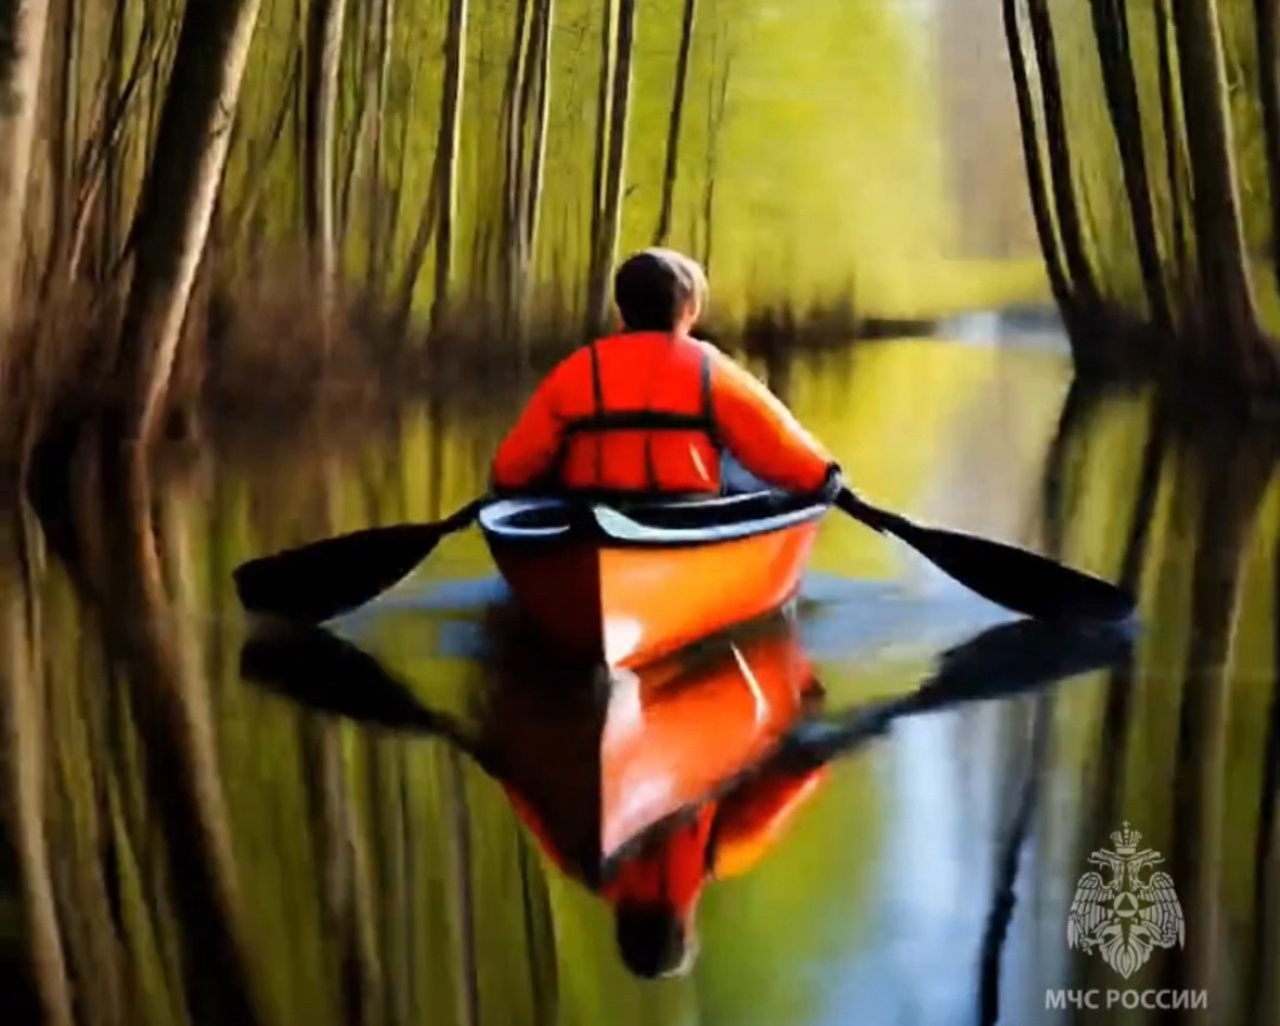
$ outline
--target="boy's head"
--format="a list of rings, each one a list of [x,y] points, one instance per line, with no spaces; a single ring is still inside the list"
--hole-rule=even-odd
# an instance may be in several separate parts
[[[615,918],[616,941],[623,962],[632,973],[643,978],[652,979],[681,975],[689,969],[697,955],[697,943],[690,924],[686,923],[674,908],[666,904],[623,904],[616,909]]]
[[[620,265],[614,277],[614,297],[621,317],[628,330],[685,333],[693,326],[705,305],[708,289],[705,273],[696,262],[672,250],[661,248],[649,248],[631,256]]]

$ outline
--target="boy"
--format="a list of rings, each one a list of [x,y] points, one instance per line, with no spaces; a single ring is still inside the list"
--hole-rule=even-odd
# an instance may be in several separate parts
[[[623,332],[591,343],[570,355],[548,374],[495,454],[492,467],[493,485],[500,492],[540,488],[623,497],[717,494],[727,490],[721,460],[726,454],[747,470],[747,479],[732,490],[760,487],[750,477],[783,490],[804,493],[833,492],[840,484],[839,467],[827,452],[760,381],[713,346],[688,336],[707,299],[707,283],[700,265],[674,251],[652,247],[629,258],[618,269],[614,282],[615,301],[623,324]]]

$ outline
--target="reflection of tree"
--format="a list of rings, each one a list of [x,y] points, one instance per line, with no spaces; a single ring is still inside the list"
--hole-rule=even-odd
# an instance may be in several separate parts
[[[0,821],[0,841],[13,858],[21,926],[26,936],[28,980],[5,978],[1,981],[15,1002],[10,1013],[19,1013],[27,995],[36,1007],[27,1011],[30,1021],[41,1020],[55,1026],[70,1026],[74,1021],[66,947],[55,902],[54,855],[48,836],[46,752],[52,741],[44,720],[46,699],[42,666],[42,640],[37,610],[39,581],[31,522],[23,509],[0,509],[0,681],[0,737],[3,741],[3,817]]]
[[[1139,661],[1116,669],[1103,692],[1089,788],[1092,797],[1077,846],[1082,860],[1122,819],[1140,816],[1153,847],[1166,851],[1188,923],[1186,949],[1164,955],[1162,987],[1222,989],[1225,964],[1218,961],[1227,920],[1222,897],[1231,888],[1226,868],[1230,848],[1242,841],[1227,814],[1232,723],[1246,713],[1232,713],[1232,704],[1250,701],[1249,679],[1236,664],[1236,638],[1245,609],[1244,568],[1253,551],[1262,500],[1275,466],[1275,439],[1239,423],[1204,417],[1192,426],[1159,399],[1146,402],[1146,429],[1130,444],[1141,453],[1128,480],[1104,481],[1099,473],[1106,466],[1127,465],[1132,457],[1083,441],[1097,433],[1113,399],[1082,393],[1068,403],[1046,476],[1047,499],[1060,504],[1055,517],[1063,525],[1078,519],[1087,490],[1134,488],[1134,498],[1119,526],[1125,537],[1114,575],[1154,602],[1143,614],[1147,639]],[[1269,877],[1265,864],[1274,830],[1273,784],[1269,753],[1262,771],[1254,910],[1255,998],[1261,1011],[1262,957],[1267,948]],[[1173,752],[1169,761],[1151,765],[1153,731],[1170,729]],[[1166,693],[1171,680],[1164,667],[1176,649],[1182,688],[1176,698]],[[1142,806],[1154,795],[1172,795],[1168,805]],[[1077,961],[1076,973],[1097,968],[1092,961]],[[1062,530],[1068,559],[1074,546]],[[1090,985],[1077,977],[1070,986]]]
[[[170,491],[156,496],[147,469],[132,461],[123,474],[99,477],[100,467],[82,463],[68,522],[50,524],[52,535],[61,540],[84,599],[102,626],[108,660],[119,670],[125,708],[140,740],[142,782],[163,833],[170,901],[183,928],[181,975],[190,1008],[250,1024],[260,1021],[256,978],[248,963],[246,930],[212,728],[210,700],[189,615],[183,616],[182,596],[174,586],[189,578],[190,568],[182,565],[178,541],[185,533],[183,497]],[[95,481],[106,481],[105,494],[96,490]]]

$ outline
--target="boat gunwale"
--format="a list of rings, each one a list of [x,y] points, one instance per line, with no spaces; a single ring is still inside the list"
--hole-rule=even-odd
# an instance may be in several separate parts
[[[763,505],[771,500],[781,508],[772,514],[688,527],[670,527],[647,524],[639,519],[647,510],[641,504],[625,513],[612,504],[594,500],[581,501],[554,496],[503,497],[488,504],[479,513],[479,523],[487,539],[498,544],[518,544],[522,546],[554,546],[569,543],[593,542],[607,548],[640,548],[663,549],[700,547],[768,535],[817,521],[830,509],[830,503],[820,499],[775,491],[764,491],[652,505],[647,511],[716,509],[733,505]],[[562,522],[522,525],[513,522],[522,515],[543,514],[564,510]]]

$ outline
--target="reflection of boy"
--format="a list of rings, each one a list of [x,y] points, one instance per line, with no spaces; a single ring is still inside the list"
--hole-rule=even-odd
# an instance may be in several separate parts
[[[783,834],[801,807],[821,787],[830,769],[825,765],[785,764],[778,760],[728,794],[700,805],[691,816],[655,830],[617,864],[607,880],[591,888],[614,907],[617,943],[624,962],[632,972],[648,979],[684,973],[693,964],[698,949],[694,919],[701,892],[708,880],[739,875],[748,871]],[[583,876],[555,846],[535,811],[509,786],[503,785],[514,808],[558,868],[581,881]]]

